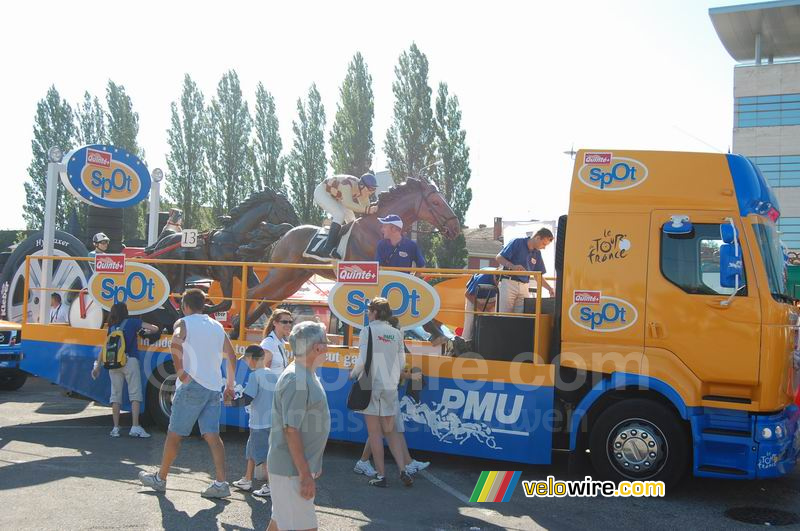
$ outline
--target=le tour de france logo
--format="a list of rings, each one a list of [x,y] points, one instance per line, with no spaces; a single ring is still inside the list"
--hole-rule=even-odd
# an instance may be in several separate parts
[[[362,284],[336,283],[329,293],[328,301],[332,312],[341,320],[357,328],[364,328],[368,323],[368,302],[376,297],[384,297],[388,300],[394,314],[399,320],[402,330],[422,325],[435,317],[440,309],[440,300],[436,291],[424,281],[414,276],[401,272],[381,271],[377,284]]]
[[[74,196],[85,203],[104,208],[123,208],[137,204],[148,196],[151,184],[151,177],[144,163],[136,156],[122,149],[107,145],[90,145],[76,149],[67,155],[67,172],[61,174],[63,184]]]
[[[638,313],[635,307],[624,299],[602,295],[601,291],[587,290],[574,290],[573,295],[573,303],[570,307],[568,313],[570,320],[575,324],[580,327],[593,332],[615,332],[623,330],[631,326],[637,321]]]
[[[610,152],[585,152],[583,163],[578,172],[579,180],[591,188],[603,191],[619,191],[629,189],[641,184],[648,178],[648,169],[644,164],[634,159],[625,157],[616,157]]]
[[[127,304],[129,314],[134,315],[143,314],[160,307],[167,299],[170,293],[170,286],[165,276],[158,270],[148,265],[129,261],[125,265],[125,271],[123,275],[114,272],[96,273],[89,280],[89,294],[104,309],[109,310],[113,304],[119,302]]]

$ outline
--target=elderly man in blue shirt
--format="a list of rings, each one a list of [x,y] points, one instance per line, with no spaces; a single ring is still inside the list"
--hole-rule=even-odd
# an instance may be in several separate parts
[[[496,257],[497,262],[507,270],[516,271],[537,271],[543,274],[547,272],[542,258],[541,251],[554,240],[554,236],[548,228],[542,228],[531,237],[517,238],[510,241]],[[522,313],[524,298],[529,297],[529,276],[515,275],[501,277],[499,288],[500,296],[499,311],[505,313]],[[552,298],[554,291],[547,281],[542,278],[542,286],[547,290]]]
[[[384,239],[379,242],[377,246],[375,259],[382,267],[425,267],[426,263],[417,243],[403,235],[403,222],[399,215],[389,215],[383,218],[378,218]]]

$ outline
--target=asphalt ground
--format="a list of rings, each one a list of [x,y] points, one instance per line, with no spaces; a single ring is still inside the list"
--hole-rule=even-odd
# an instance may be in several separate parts
[[[198,438],[186,439],[169,480],[167,494],[156,494],[140,487],[136,474],[141,470],[154,471],[160,459],[165,434],[152,427],[150,439],[129,439],[126,428],[119,439],[110,439],[111,409],[81,398],[68,396],[61,388],[32,377],[20,391],[0,393],[0,529],[265,529],[270,517],[272,504],[235,490],[230,498],[216,502],[199,497],[199,492],[208,485],[213,469],[206,443]],[[745,511],[745,515],[776,525],[782,523],[776,510],[800,514],[800,471],[781,479],[755,482],[688,479],[664,498],[526,498],[519,484],[509,503],[470,504],[468,499],[482,470],[522,470],[522,479],[582,479],[583,474],[570,475],[564,462],[544,468],[434,454],[414,454],[417,459],[432,460],[431,468],[419,474],[413,488],[404,488],[396,477],[396,467],[389,463],[390,487],[384,490],[368,486],[365,478],[351,472],[361,448],[357,445],[330,442],[325,454],[323,475],[317,483],[317,512],[321,529],[580,529],[709,529],[756,528],[731,519],[727,514],[730,509],[753,508],[763,512]],[[229,431],[224,432],[229,480],[238,479],[244,472],[245,432]],[[130,415],[123,415],[123,426],[129,426]]]

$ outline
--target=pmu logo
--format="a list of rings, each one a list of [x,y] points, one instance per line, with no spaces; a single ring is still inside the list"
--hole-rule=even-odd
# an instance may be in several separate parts
[[[388,298],[394,316],[399,319],[401,328],[406,329],[421,325],[430,320],[439,312],[440,300],[437,292],[422,279],[400,272],[382,271],[376,284],[354,284],[339,282],[329,291],[328,302],[333,313],[341,320],[357,328],[362,328],[368,324],[368,307],[370,300],[376,297]]]
[[[141,201],[148,195],[151,182],[149,173],[143,162],[136,156],[122,149],[105,145],[93,145],[80,148],[68,154],[67,173],[62,175],[62,181],[70,192],[83,202],[96,206],[107,208],[121,208],[131,206]]]
[[[585,292],[576,291],[574,302],[570,307],[568,312],[570,320],[578,326],[593,332],[614,332],[623,330],[633,325],[639,316],[635,307],[625,300],[610,296],[600,295],[596,300],[593,296],[591,299],[577,296],[582,293],[598,293],[596,292]]]
[[[149,265],[132,262],[127,262],[124,275],[113,273],[96,273],[89,279],[89,293],[100,306],[107,310],[116,303],[126,303],[130,315],[135,315],[146,313],[159,307],[165,302],[170,292],[169,283],[162,273]]]
[[[580,181],[591,188],[603,191],[617,191],[629,189],[639,185],[648,178],[648,169],[644,164],[632,158],[620,157],[615,157],[611,154],[596,154],[592,153],[584,157],[584,163],[578,171]],[[602,157],[598,155],[608,155]]]
[[[517,422],[521,415],[524,399],[522,395],[511,396],[505,393],[498,393],[492,392],[482,393],[472,390],[466,392],[456,389],[447,388],[443,391],[441,404],[449,410],[462,410],[461,417],[465,420],[492,422],[496,419],[499,423],[508,424],[513,424]]]

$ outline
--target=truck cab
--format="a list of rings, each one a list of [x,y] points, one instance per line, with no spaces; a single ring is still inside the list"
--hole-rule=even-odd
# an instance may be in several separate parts
[[[558,308],[550,351],[561,381],[556,383],[556,399],[568,418],[563,445],[571,450],[589,449],[594,466],[606,475],[629,479],[659,478],[668,480],[680,477],[687,462],[696,476],[758,479],[786,473],[794,466],[798,450],[798,409],[794,402],[798,380],[798,310],[789,294],[784,257],[776,225],[781,209],[760,171],[748,159],[737,155],[605,150],[581,150],[576,157],[568,215],[560,219],[557,238]]]

